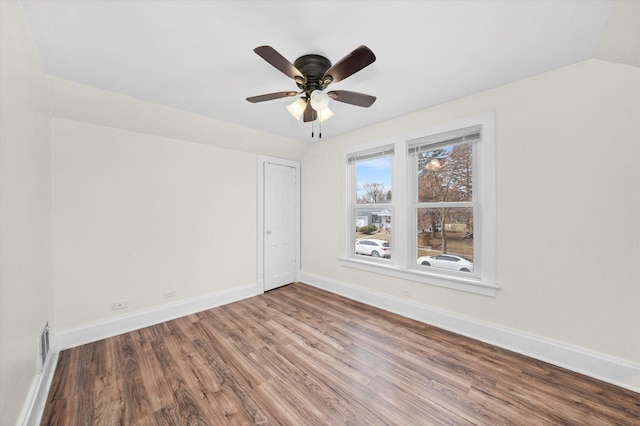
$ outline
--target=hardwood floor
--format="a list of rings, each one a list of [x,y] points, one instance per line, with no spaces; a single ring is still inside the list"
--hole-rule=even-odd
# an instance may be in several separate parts
[[[226,425],[230,424],[293,425],[444,425],[556,425],[640,425],[640,394],[580,375],[301,284],[292,284],[253,298],[61,352],[42,421],[42,425]]]

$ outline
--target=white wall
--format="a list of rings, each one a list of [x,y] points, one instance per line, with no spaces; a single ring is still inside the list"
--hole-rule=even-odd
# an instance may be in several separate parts
[[[0,263],[0,424],[10,425],[16,422],[32,388],[37,381],[36,362],[39,334],[47,320],[53,320],[51,257],[51,219],[50,112],[45,76],[35,46],[18,2],[2,0],[0,6]]]
[[[85,323],[256,282],[257,160],[255,154],[214,147],[59,118],[53,118],[54,272],[56,324],[60,331]],[[111,311],[111,302],[128,300],[128,310]],[[169,290],[176,290],[176,298],[165,299],[162,294]]]
[[[302,272],[400,298],[407,289],[412,300],[427,307],[551,340],[635,363],[640,363],[640,335],[637,330],[640,319],[640,198],[640,146],[637,135],[637,124],[640,117],[640,68],[595,60],[581,63],[415,113],[312,146],[303,158],[302,233]],[[341,150],[347,146],[484,112],[496,111],[497,211],[497,279],[502,288],[495,298],[470,294],[340,267],[338,260],[340,241],[340,187]]]

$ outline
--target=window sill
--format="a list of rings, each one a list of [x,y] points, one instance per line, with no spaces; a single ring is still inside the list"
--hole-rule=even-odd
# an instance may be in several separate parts
[[[469,278],[460,276],[438,274],[426,272],[415,269],[402,269],[390,263],[383,263],[379,261],[340,257],[339,260],[342,266],[385,275],[397,278],[414,281],[426,284],[488,296],[495,296],[497,291],[500,287],[494,283],[486,282],[474,277]]]

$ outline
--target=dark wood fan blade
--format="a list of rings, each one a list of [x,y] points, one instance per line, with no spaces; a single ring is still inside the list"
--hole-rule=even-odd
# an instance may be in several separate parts
[[[376,58],[373,52],[366,46],[362,45],[350,53],[335,64],[325,72],[324,77],[326,78],[330,76],[333,82],[337,82],[346,78],[359,71],[374,62]]]
[[[303,116],[303,121],[306,122],[312,121],[316,120],[317,116],[317,114],[315,110],[314,110],[309,102],[306,107]]]
[[[372,105],[375,101],[377,97],[361,93],[344,90],[338,90],[334,91],[327,92],[328,96],[337,101],[354,105],[364,107],[368,107]]]
[[[295,77],[302,77],[303,75],[299,70],[271,46],[260,46],[256,48],[255,47],[254,52],[260,56],[266,61],[280,71],[291,78],[295,79]]]
[[[291,91],[281,91],[283,92],[278,92],[267,94],[256,96],[246,98],[247,101],[254,103],[272,100],[287,97],[294,96],[299,92]]]

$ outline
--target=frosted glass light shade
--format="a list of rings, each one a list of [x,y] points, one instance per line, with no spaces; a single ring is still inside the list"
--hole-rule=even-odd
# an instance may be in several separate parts
[[[324,109],[328,106],[330,98],[326,93],[319,90],[314,90],[310,96],[310,100],[312,108],[317,111],[320,111]]]
[[[288,106],[287,105],[287,109],[292,115],[296,120],[300,120],[304,111],[306,107],[306,102],[304,99],[300,98],[294,102]]]
[[[317,112],[318,118],[320,122],[324,122],[325,121],[332,117],[335,114],[327,107],[326,107]]]

